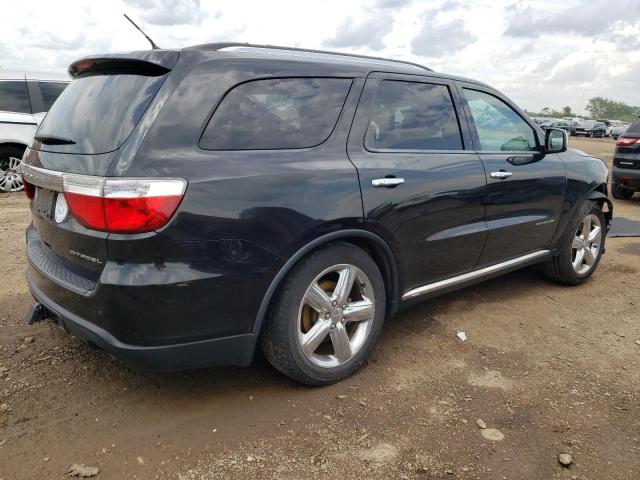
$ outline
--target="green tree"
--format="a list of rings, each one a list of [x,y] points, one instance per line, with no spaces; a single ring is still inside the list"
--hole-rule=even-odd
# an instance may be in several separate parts
[[[562,108],[563,115],[569,117],[574,115],[570,106],[566,106]]]
[[[585,109],[590,112],[593,118],[614,119],[616,120],[631,121],[635,120],[640,112],[640,107],[636,106],[632,106],[624,103],[601,97],[595,97],[590,99]]]
[[[604,114],[608,109],[606,103],[607,105],[607,99],[600,97],[594,97],[589,100],[587,105],[585,108],[591,115],[595,119],[602,118]]]

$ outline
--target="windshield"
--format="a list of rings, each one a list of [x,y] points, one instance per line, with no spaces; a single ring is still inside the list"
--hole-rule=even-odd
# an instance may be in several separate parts
[[[104,74],[77,78],[60,95],[43,121],[35,137],[43,143],[34,145],[41,150],[88,154],[96,154],[110,152],[120,147],[138,123],[167,76],[149,76],[130,74]]]

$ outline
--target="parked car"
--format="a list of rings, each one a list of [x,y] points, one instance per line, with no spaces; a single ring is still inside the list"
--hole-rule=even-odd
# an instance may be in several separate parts
[[[543,264],[549,278],[568,285],[583,284],[600,262],[611,214],[605,163],[576,150],[567,150],[565,133],[558,129],[541,130],[520,108],[495,89],[477,81],[435,72],[416,64],[344,54],[238,44],[209,44],[176,51],[158,50],[90,57],[74,62],[68,70],[74,79],[47,115],[24,157],[25,192],[31,199],[32,224],[27,229],[28,284],[36,302],[26,316],[27,323],[49,318],[80,338],[144,369],[171,370],[219,365],[248,365],[258,344],[273,367],[299,382],[315,385],[333,383],[350,375],[366,362],[388,318],[412,303],[532,264]]]
[[[0,70],[0,192],[12,192],[22,190],[22,180],[19,167],[22,156],[26,147],[31,141],[40,121],[58,96],[69,82],[69,78],[64,75],[30,72],[13,72]]]
[[[589,136],[593,138],[597,137],[604,138],[606,134],[607,128],[606,124],[603,122],[597,121],[595,122],[594,122],[590,130]]]
[[[605,137],[609,135],[611,124],[612,126],[612,122],[608,120],[604,119],[598,119],[597,118],[596,123],[600,123],[604,124],[605,128],[603,135],[603,137]]]
[[[588,136],[592,125],[591,121],[579,121],[575,122],[571,125],[570,132],[570,136],[578,136],[582,135],[584,136]]]
[[[611,133],[611,137],[612,137],[616,140],[618,139],[620,135],[624,134],[628,128],[630,124],[628,123],[620,123],[619,125],[613,126]]]
[[[597,137],[603,137],[606,130],[605,123],[587,120],[573,125],[570,130],[570,134],[574,136]]]
[[[612,179],[612,194],[615,199],[630,199],[636,191],[640,191],[640,119],[637,120],[629,125],[626,131],[618,137],[614,153]]]
[[[555,128],[565,130],[563,131],[569,132],[571,128],[571,123],[567,121],[556,121],[547,126],[550,128]]]

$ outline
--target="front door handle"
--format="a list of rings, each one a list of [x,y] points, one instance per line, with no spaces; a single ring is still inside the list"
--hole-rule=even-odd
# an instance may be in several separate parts
[[[381,187],[390,188],[404,183],[406,181],[402,178],[392,177],[388,178],[372,179],[372,187]]]
[[[491,178],[505,179],[510,177],[513,175],[512,172],[509,172],[502,170],[498,171],[489,173]]]

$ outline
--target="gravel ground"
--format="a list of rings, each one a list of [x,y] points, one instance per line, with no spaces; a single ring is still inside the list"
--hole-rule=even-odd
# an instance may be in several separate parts
[[[92,350],[50,324],[24,325],[21,319],[31,301],[24,279],[24,230],[30,218],[24,195],[0,195],[0,329],[0,479],[67,479],[66,471],[75,463],[100,469],[97,478],[245,479],[368,478],[421,479],[639,479],[640,470],[640,238],[609,239],[606,254],[596,274],[583,286],[571,288],[551,284],[535,269],[524,270],[414,306],[389,322],[368,366],[339,385],[315,389],[294,384],[273,371],[259,357],[249,369],[217,369],[171,374],[145,374],[129,370],[103,352]],[[613,141],[571,139],[572,146],[602,157],[610,166]],[[614,215],[640,219],[640,194],[632,200],[615,202]],[[560,465],[560,454],[570,454],[570,466]],[[468,339],[461,343],[455,332],[465,330]]]

